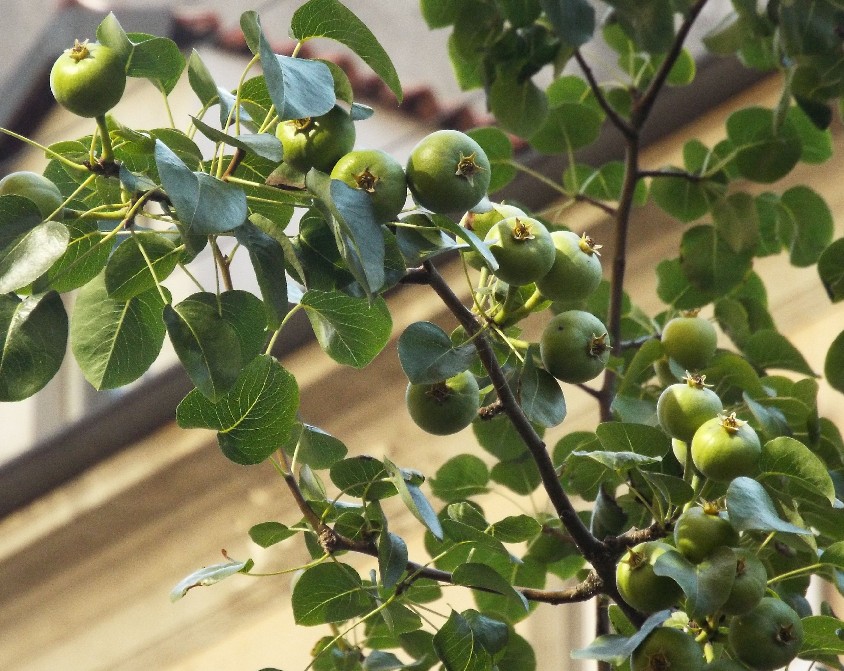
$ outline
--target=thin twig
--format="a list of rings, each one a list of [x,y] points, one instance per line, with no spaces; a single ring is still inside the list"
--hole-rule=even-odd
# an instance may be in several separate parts
[[[612,123],[627,139],[636,136],[636,129],[614,109],[606,98],[599,84],[595,78],[593,71],[581,53],[579,49],[574,51],[574,56],[584,74],[597,101]]]
[[[678,170],[638,170],[638,178],[656,177],[659,178],[674,178],[683,179],[695,183],[703,181],[707,178],[702,175],[697,175],[686,171]]]

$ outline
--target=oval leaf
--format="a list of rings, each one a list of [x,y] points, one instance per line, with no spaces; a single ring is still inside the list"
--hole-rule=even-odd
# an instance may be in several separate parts
[[[341,622],[365,614],[374,606],[374,602],[365,589],[357,571],[349,565],[338,562],[327,562],[305,570],[296,581],[292,594],[292,605],[295,622],[305,627],[334,622]]]

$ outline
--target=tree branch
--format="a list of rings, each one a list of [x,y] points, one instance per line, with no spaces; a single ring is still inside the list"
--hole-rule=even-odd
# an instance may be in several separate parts
[[[685,171],[677,170],[638,170],[638,178],[654,177],[673,178],[684,179],[691,182],[697,183],[705,180],[706,177]]]
[[[636,136],[637,132],[634,126],[626,120],[610,105],[597,81],[591,68],[578,48],[574,52],[574,57],[578,63],[598,103],[612,123],[622,134],[625,138],[630,139]]]
[[[641,129],[644,122],[648,117],[653,105],[681,51],[685,40],[692,26],[708,0],[698,0],[690,9],[679,28],[671,48],[645,91],[640,98],[634,100],[631,118],[632,125],[637,129]]]

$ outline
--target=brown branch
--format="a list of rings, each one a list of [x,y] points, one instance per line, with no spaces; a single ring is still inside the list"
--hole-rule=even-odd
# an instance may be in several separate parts
[[[233,283],[228,259],[226,257],[222,252],[215,237],[209,236],[210,241],[213,254],[216,264],[221,274],[223,283],[226,290],[229,291],[233,290]]]
[[[240,148],[236,148],[234,153],[225,171],[222,176],[222,180],[225,181],[232,175],[245,157],[246,153]]]
[[[506,413],[517,432],[526,444],[539,470],[544,487],[559,518],[576,543],[580,551],[588,561],[598,560],[606,553],[603,544],[591,534],[580,518],[561,484],[545,445],[525,415],[514,394],[487,338],[481,331],[481,326],[471,312],[461,301],[430,262],[426,261],[424,266],[428,273],[428,283],[458,320],[472,339],[482,364],[487,372]]]
[[[708,0],[697,0],[684,19],[678,30],[673,43],[665,58],[642,96],[633,102],[633,107],[631,115],[631,121],[634,128],[641,129],[644,122],[648,117],[657,97],[682,50],[684,42],[695,21]]]
[[[622,134],[626,138],[630,139],[636,136],[637,132],[634,126],[620,115],[610,104],[597,81],[591,68],[578,48],[574,52],[574,57],[578,63],[598,103],[612,123]]]
[[[615,216],[616,212],[616,209],[596,199],[581,193],[579,193],[574,195],[574,201],[587,203],[603,211],[610,216]]]

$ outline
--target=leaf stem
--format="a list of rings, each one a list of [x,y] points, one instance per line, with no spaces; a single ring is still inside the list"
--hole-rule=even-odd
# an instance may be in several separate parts
[[[102,153],[98,163],[103,164],[114,163],[114,153],[109,131],[105,115],[100,115],[95,118],[98,129],[102,146]]]
[[[53,150],[37,142],[17,133],[5,128],[0,127],[0,133],[10,136],[44,152],[46,154],[54,159],[59,161],[67,167],[77,171],[88,172],[89,168],[83,164],[76,163],[59,154]]]

